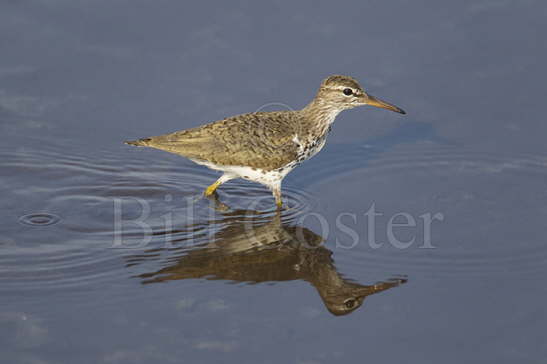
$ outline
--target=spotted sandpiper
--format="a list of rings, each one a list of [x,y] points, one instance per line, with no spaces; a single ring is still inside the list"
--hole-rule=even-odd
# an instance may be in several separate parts
[[[281,190],[281,183],[284,177],[299,164],[317,154],[324,145],[331,125],[341,111],[359,106],[370,105],[405,114],[403,110],[391,104],[381,100],[365,92],[356,80],[348,76],[334,75],[323,80],[314,99],[306,106],[300,110],[247,113],[231,117],[194,128],[163,135],[124,142],[127,144],[154,148],[181,155],[197,163],[222,172],[222,176],[205,190],[204,195],[211,196],[221,184],[236,178],[241,178],[263,184],[271,190],[278,207],[282,207]]]

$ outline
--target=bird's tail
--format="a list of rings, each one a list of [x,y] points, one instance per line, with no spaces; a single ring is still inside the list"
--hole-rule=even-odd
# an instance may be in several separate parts
[[[124,143],[129,145],[140,146],[148,146],[151,140],[151,138],[142,138],[142,139],[131,141],[125,141]]]

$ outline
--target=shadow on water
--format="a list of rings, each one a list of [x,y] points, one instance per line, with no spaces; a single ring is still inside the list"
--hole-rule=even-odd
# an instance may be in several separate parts
[[[222,228],[208,241],[188,248],[187,246],[149,249],[137,255],[126,257],[127,266],[131,267],[152,260],[157,260],[159,255],[167,253],[165,258],[166,267],[137,275],[144,284],[148,284],[176,280],[193,279],[223,280],[252,283],[275,282],[302,280],[308,282],[316,289],[327,309],[334,315],[346,315],[360,307],[366,297],[378,293],[406,282],[404,278],[396,278],[370,285],[362,285],[345,278],[336,270],[331,251],[323,246],[323,237],[304,227],[282,221],[281,212],[268,217],[262,212],[251,210],[231,210],[215,196],[210,199],[222,214]],[[184,246],[184,241],[177,242]],[[164,231],[168,235],[172,231]],[[193,228],[189,226],[185,230]]]

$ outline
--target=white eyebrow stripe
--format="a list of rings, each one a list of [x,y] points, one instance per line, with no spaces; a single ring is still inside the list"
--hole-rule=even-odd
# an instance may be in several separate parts
[[[349,86],[327,86],[328,88],[336,90],[342,90],[342,91],[347,88],[349,88],[354,92],[360,92],[360,90],[356,88]]]

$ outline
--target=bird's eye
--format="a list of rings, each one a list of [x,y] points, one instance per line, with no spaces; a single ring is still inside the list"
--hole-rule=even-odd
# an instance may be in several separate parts
[[[349,96],[353,94],[353,90],[350,88],[345,88],[343,91],[343,93],[347,96]]]
[[[344,304],[346,307],[346,308],[350,309],[354,307],[355,303],[355,300],[353,299],[349,299],[345,301]]]

